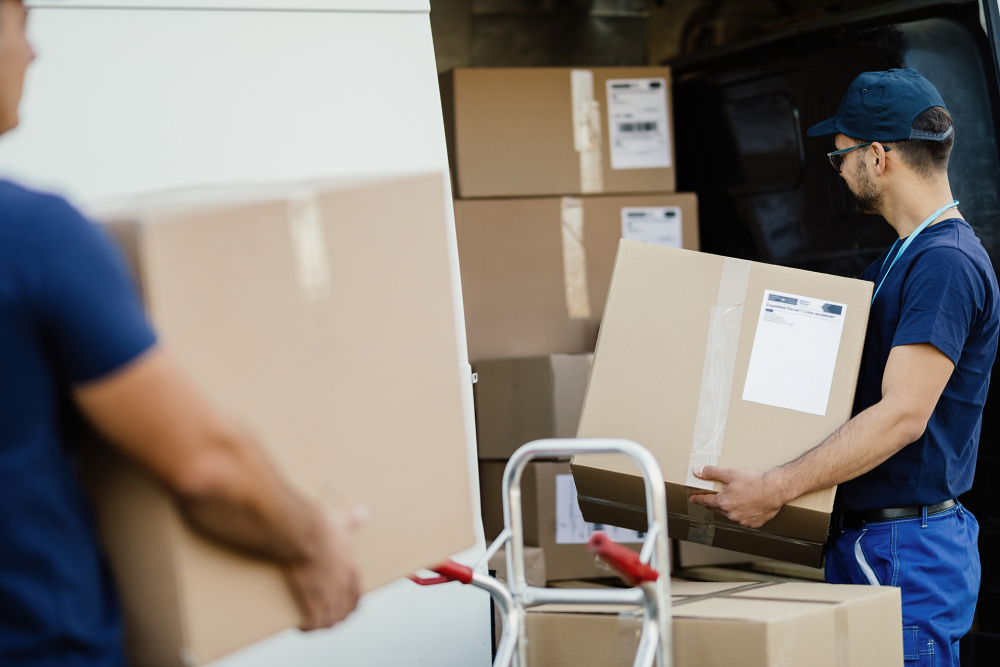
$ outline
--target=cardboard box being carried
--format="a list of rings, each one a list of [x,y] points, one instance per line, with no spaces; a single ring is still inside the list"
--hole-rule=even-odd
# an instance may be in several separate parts
[[[660,195],[455,201],[455,211],[470,360],[536,356],[557,353],[592,353],[610,282],[618,242],[623,237],[698,250],[697,197],[693,194]]]
[[[363,504],[371,516],[358,538],[364,590],[371,590],[475,544],[461,396],[463,377],[459,369],[447,245],[444,182],[437,174],[346,185],[305,184],[292,188],[176,193],[128,202],[97,212],[127,248],[140,282],[147,310],[162,340],[211,402],[249,428],[285,477],[301,492],[327,507]],[[91,480],[102,538],[124,598],[130,663],[146,667],[192,666],[205,663],[300,621],[279,568],[235,553],[191,530],[161,488],[133,467],[113,458],[95,462]]]
[[[898,588],[797,583],[744,585],[692,582],[672,582],[673,594],[672,624],[674,667],[784,667],[791,664],[813,667],[902,667],[903,649],[900,594]],[[641,608],[622,606],[591,606],[549,605],[529,609],[526,617],[530,667],[604,667],[608,665],[631,665],[637,649],[642,620]]]
[[[578,435],[582,437],[620,437],[645,445],[659,462],[666,482],[671,537],[818,567],[827,535],[835,488],[819,491],[794,500],[759,530],[749,530],[687,501],[691,488],[718,492],[723,485],[698,480],[691,471],[695,465],[714,464],[764,471],[793,459],[817,445],[850,418],[872,293],[872,283],[628,241],[621,242]],[[588,521],[642,529],[646,527],[642,478],[629,462],[616,455],[577,456],[572,463],[583,514]]]
[[[577,502],[573,479],[568,462],[538,461],[527,464],[521,482],[524,544],[543,548],[547,581],[615,577],[610,570],[597,565],[595,557],[584,547],[594,530],[605,530],[616,541],[636,550],[640,549],[643,536],[635,531],[589,524],[583,520]],[[504,529],[501,488],[505,462],[479,461],[480,485],[484,528],[487,540],[492,540]]]
[[[462,198],[503,197],[640,192],[672,192],[675,188],[673,134],[669,67],[644,67],[640,68],[576,68],[456,69],[441,76],[443,109],[456,193]]]
[[[479,378],[474,386],[479,459],[506,460],[523,444],[542,438],[575,438],[592,362],[592,354],[566,355],[556,354],[537,357],[480,361],[472,367]]]

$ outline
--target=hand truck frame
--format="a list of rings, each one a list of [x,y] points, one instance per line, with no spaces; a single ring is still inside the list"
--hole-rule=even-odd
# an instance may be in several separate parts
[[[660,468],[651,454],[635,442],[619,439],[547,439],[532,442],[520,447],[509,460],[504,473],[502,487],[505,528],[473,569],[449,561],[434,569],[440,576],[430,579],[411,577],[417,584],[428,585],[457,581],[487,590],[498,605],[503,627],[493,667],[527,667],[526,609],[546,604],[641,605],[644,610],[640,640],[632,667],[672,667],[672,655],[669,547],[665,485]],[[528,586],[525,579],[523,528],[520,481],[526,465],[533,460],[543,458],[563,458],[581,454],[607,454],[625,454],[638,468],[644,478],[648,523],[646,536],[640,554],[614,543],[600,531],[591,537],[587,547],[633,587],[626,589],[548,589]],[[476,570],[506,545],[507,586]]]

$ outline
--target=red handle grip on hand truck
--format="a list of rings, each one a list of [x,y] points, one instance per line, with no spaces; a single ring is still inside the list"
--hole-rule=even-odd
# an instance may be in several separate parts
[[[430,569],[441,576],[430,578],[422,578],[415,575],[410,575],[409,579],[417,584],[426,586],[458,581],[463,584],[470,584],[473,579],[473,568],[462,565],[449,560],[435,567]]]
[[[588,550],[596,555],[603,561],[630,586],[637,586],[645,582],[656,581],[659,573],[648,565],[640,562],[639,556],[635,551],[614,542],[601,530],[592,535],[587,545]]]

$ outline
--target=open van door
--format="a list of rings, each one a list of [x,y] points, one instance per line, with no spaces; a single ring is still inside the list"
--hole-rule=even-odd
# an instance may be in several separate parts
[[[678,190],[698,193],[701,248],[708,252],[857,278],[896,238],[883,219],[853,213],[844,183],[828,164],[824,154],[833,149],[831,137],[807,137],[806,128],[833,115],[851,81],[861,72],[901,67],[914,68],[938,87],[956,122],[956,142],[949,166],[950,181],[963,212],[988,251],[995,268],[1000,268],[1000,61],[1000,7],[997,0],[914,0],[871,5],[853,12],[825,13],[810,21],[777,27],[753,38],[679,56],[665,62],[673,67]],[[985,410],[974,489],[961,498],[981,522],[980,547],[983,575],[979,608],[980,629],[1000,635],[1000,438],[1000,389],[993,389]]]

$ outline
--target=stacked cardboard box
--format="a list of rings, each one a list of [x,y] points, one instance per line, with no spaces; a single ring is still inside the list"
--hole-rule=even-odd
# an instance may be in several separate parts
[[[872,292],[872,283],[622,240],[579,430],[580,437],[622,437],[643,444],[658,460],[666,481],[671,537],[818,567],[827,535],[835,488],[819,491],[790,502],[760,529],[749,530],[688,501],[691,490],[714,492],[722,485],[697,479],[691,469],[703,463],[766,470],[793,459],[817,445],[850,418]],[[584,517],[591,521],[636,528],[646,526],[642,482],[628,462],[612,455],[574,458],[573,468]]]
[[[623,238],[692,249],[699,248],[696,195],[674,193],[675,185],[669,67],[645,68],[590,68],[458,69],[441,76],[441,90],[451,162],[469,354],[479,378],[475,393],[485,519],[499,533],[500,481],[504,463],[518,447],[534,439],[575,436],[597,334],[608,291],[618,241]],[[529,543],[545,547],[549,579],[607,576],[579,544],[559,542],[556,535],[556,479],[569,480],[573,510],[578,513],[566,463],[533,463],[528,479],[549,490],[545,500],[529,509],[541,526]]]
[[[461,393],[446,231],[445,182],[441,173],[345,185],[314,183],[285,188],[176,193],[121,203],[93,214],[106,222],[129,254],[150,317],[164,342],[204,394],[217,406],[249,428],[284,475],[301,493],[328,507],[364,505],[370,518],[358,537],[363,589],[370,590],[440,561],[475,544]],[[108,451],[91,459],[91,485],[104,545],[122,591],[131,663],[159,667],[202,665],[246,644],[299,623],[299,614],[278,567],[230,550],[190,529],[157,483]],[[426,528],[426,517],[435,516],[433,531]]]
[[[617,241],[626,238],[692,249],[698,249],[697,205],[694,194],[674,194],[675,187],[669,68],[587,68],[457,69],[442,76],[441,88],[456,200],[455,210],[471,360],[592,352],[607,292]]]
[[[819,667],[880,667],[904,664],[900,594],[897,588],[800,583],[752,584],[673,582],[673,656],[676,667],[778,667],[786,665],[807,665]],[[641,630],[642,612],[638,607],[548,605],[529,609],[526,617],[530,666],[535,667],[582,667],[632,664]]]

